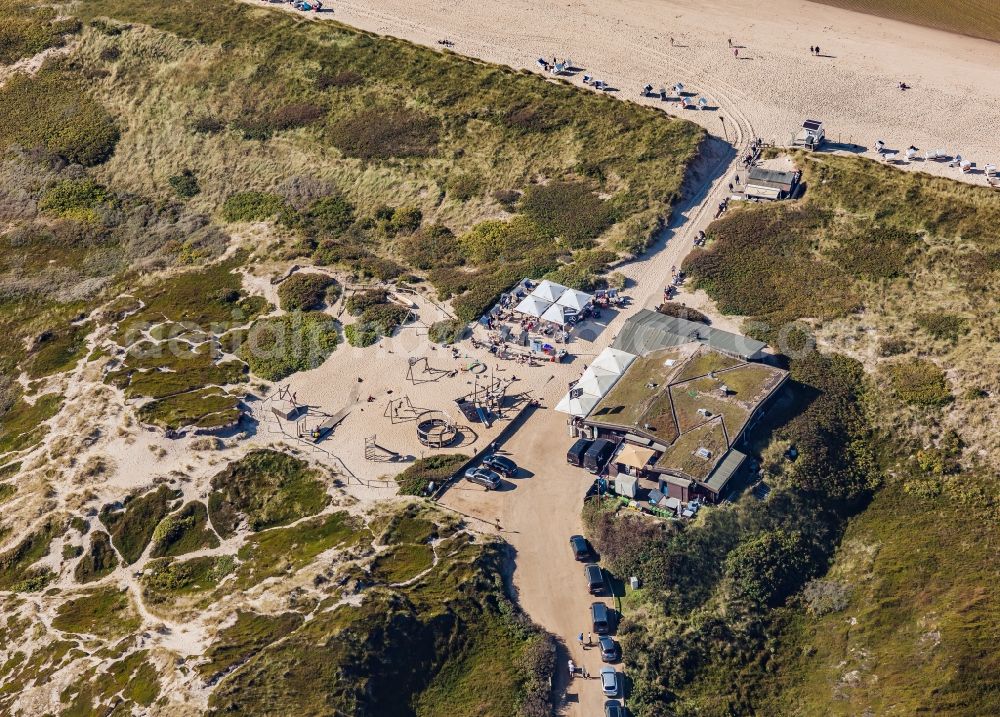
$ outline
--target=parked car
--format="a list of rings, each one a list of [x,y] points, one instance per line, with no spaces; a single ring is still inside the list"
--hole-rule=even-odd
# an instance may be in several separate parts
[[[601,657],[604,662],[609,663],[617,662],[621,658],[620,649],[617,643],[611,637],[605,636],[601,636],[598,641],[601,653]]]
[[[505,457],[492,454],[483,459],[483,466],[498,473],[504,477],[509,478],[516,476],[519,471],[517,464],[513,461]]]
[[[585,576],[590,594],[599,594],[603,592],[605,588],[605,584],[603,574],[601,568],[596,564],[590,564],[585,566]]]
[[[584,456],[589,448],[593,444],[592,440],[581,438],[574,443],[567,453],[567,462],[572,465],[582,468],[584,461]]]
[[[602,602],[594,602],[591,606],[591,617],[593,632],[599,635],[607,635],[611,630],[611,615],[607,606]]]
[[[615,445],[612,441],[605,439],[598,439],[589,447],[584,455],[583,466],[591,473],[596,474],[601,472],[614,451]]]
[[[601,668],[600,674],[603,693],[607,696],[612,697],[617,696],[619,690],[618,679],[618,672],[613,668],[609,667]]]
[[[488,490],[495,490],[501,485],[502,481],[501,477],[495,472],[486,468],[480,467],[475,468],[466,469],[465,476],[465,480],[475,483],[484,487]]]
[[[591,556],[591,550],[588,542],[583,536],[577,535],[572,535],[569,540],[572,551],[576,560],[581,561],[589,559]]]
[[[625,717],[625,713],[623,708],[617,700],[609,700],[605,702],[604,709],[604,713],[605,717]]]

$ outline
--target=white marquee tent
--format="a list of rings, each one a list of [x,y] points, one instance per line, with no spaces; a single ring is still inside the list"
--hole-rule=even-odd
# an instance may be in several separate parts
[[[599,397],[588,394],[571,391],[564,396],[556,406],[556,410],[565,413],[575,416],[583,417],[589,414],[600,400]]]
[[[556,304],[551,304],[541,316],[542,319],[562,326],[567,324],[566,307]]]
[[[567,287],[547,280],[542,280],[532,293],[531,296],[550,303],[556,302],[563,293],[567,291]]]
[[[542,316],[552,303],[543,300],[532,295],[529,295],[516,306],[515,311],[519,313],[526,314],[537,318]]]
[[[636,358],[635,355],[609,347],[604,349],[592,363],[591,367],[603,369],[618,374],[623,374],[626,370]]]
[[[589,394],[602,397],[608,392],[620,376],[620,374],[608,371],[604,369],[591,366],[584,373],[577,383],[576,388],[580,389]]]
[[[559,298],[556,303],[559,305],[580,311],[593,299],[593,296],[587,293],[573,289],[567,289]]]

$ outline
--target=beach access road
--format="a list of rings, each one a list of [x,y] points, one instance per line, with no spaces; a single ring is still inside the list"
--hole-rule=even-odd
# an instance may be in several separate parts
[[[505,481],[501,490],[489,491],[462,480],[455,483],[442,497],[441,504],[470,516],[472,528],[495,532],[498,518],[501,528],[498,534],[516,550],[513,583],[520,605],[533,620],[555,635],[560,643],[555,686],[565,697],[559,715],[587,717],[603,714],[604,698],[598,674],[602,665],[598,648],[583,649],[577,638],[591,630],[589,611],[591,603],[600,600],[612,606],[613,598],[590,596],[584,578],[583,563],[575,560],[569,545],[569,536],[583,533],[581,514],[583,499],[594,478],[588,472],[566,464],[565,452],[571,442],[566,431],[566,415],[545,408],[537,409],[528,422],[501,447],[500,453],[516,461],[521,468],[520,476]],[[587,669],[592,678],[568,680],[567,659]]]

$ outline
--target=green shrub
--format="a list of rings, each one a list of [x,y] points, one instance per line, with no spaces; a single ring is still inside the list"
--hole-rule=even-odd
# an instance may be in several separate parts
[[[319,199],[311,205],[305,214],[309,231],[336,235],[346,230],[354,221],[354,206],[340,195],[333,195]]]
[[[346,299],[345,306],[348,313],[353,316],[359,316],[367,309],[372,306],[383,305],[388,302],[388,290],[377,288],[367,290],[353,294]]]
[[[358,86],[364,84],[364,77],[356,72],[350,71],[343,71],[334,73],[322,72],[315,78],[315,85],[318,90],[326,90],[332,88],[344,88]]]
[[[126,500],[123,509],[119,510],[112,503],[102,507],[99,518],[108,530],[113,544],[124,560],[126,565],[130,565],[139,559],[152,538],[155,529],[162,519],[176,507],[175,501],[181,497],[181,492],[162,485],[156,489]]]
[[[481,180],[479,176],[472,174],[466,174],[461,173],[453,174],[448,180],[446,188],[448,197],[459,202],[467,202],[478,194],[481,189]]]
[[[774,606],[780,604],[808,579],[810,562],[806,549],[799,534],[779,530],[762,533],[742,542],[726,557],[725,572],[731,588],[737,597],[761,606]]]
[[[372,328],[364,324],[356,323],[347,325],[344,328],[346,340],[351,347],[362,348],[375,344],[380,338],[379,334]]]
[[[701,312],[676,302],[664,302],[656,309],[660,313],[669,316],[707,324],[710,322],[707,316]]]
[[[31,57],[49,48],[62,47],[65,43],[62,35],[79,32],[81,25],[75,18],[56,20],[56,14],[51,7],[23,5],[8,2],[4,7],[4,17],[0,18],[0,65],[10,65],[21,59]]]
[[[400,207],[393,210],[388,222],[387,233],[394,235],[398,233],[411,233],[415,231],[419,228],[423,218],[421,210],[416,207]]]
[[[68,73],[55,70],[43,70],[35,75],[16,74],[9,78],[0,90],[0,146],[7,147],[16,144],[26,148],[41,148],[50,154],[64,158],[68,161],[90,166],[106,161],[111,155],[119,138],[119,132],[115,123],[103,106],[89,95],[81,82]]]
[[[277,381],[299,371],[314,369],[321,365],[335,349],[338,339],[337,323],[327,315],[316,312],[307,312],[262,319],[254,322],[249,330],[245,341],[239,349],[239,356],[248,364],[255,375],[270,381]]]
[[[387,303],[368,306],[361,314],[359,323],[370,328],[383,336],[391,336],[394,331],[412,318],[411,310],[395,304]]]
[[[58,216],[83,221],[95,221],[97,217],[95,210],[100,207],[113,205],[116,197],[105,187],[88,178],[62,180],[47,189],[39,202],[39,210]]]
[[[150,553],[151,557],[177,556],[205,548],[213,549],[219,547],[219,540],[208,527],[208,516],[205,504],[199,501],[192,501],[187,503],[178,511],[165,517],[156,528],[152,538],[153,546]]]
[[[363,159],[387,159],[395,157],[425,157],[430,155],[438,144],[440,124],[436,118],[408,108],[370,107],[358,111],[333,123],[328,132],[330,142],[348,156]]]
[[[436,322],[431,325],[428,330],[428,339],[434,343],[443,344],[454,344],[461,340],[467,328],[467,323],[456,319],[449,319]]]
[[[905,339],[897,337],[887,337],[879,340],[878,351],[879,355],[883,357],[890,357],[907,353],[912,348],[909,342]]]
[[[925,407],[939,407],[949,404],[953,399],[944,372],[932,361],[921,359],[915,359],[911,361],[891,364],[884,368],[890,385],[901,400],[908,404]]]
[[[168,180],[170,185],[176,194],[183,199],[187,199],[195,196],[201,191],[196,177],[191,169],[184,169],[181,174],[172,176]]]
[[[86,583],[98,580],[111,573],[118,566],[118,558],[112,546],[108,533],[101,531],[96,531],[91,535],[90,546],[86,554],[77,564],[74,571],[74,576],[79,583]]]
[[[957,315],[939,312],[924,312],[916,315],[916,325],[938,340],[954,343],[969,331],[968,322],[963,318]]]
[[[225,200],[222,210],[223,219],[228,222],[253,222],[273,219],[286,210],[286,204],[284,199],[278,195],[255,191],[249,191],[232,194]]]
[[[319,513],[330,502],[319,470],[310,468],[308,463],[287,454],[271,450],[254,450],[213,477],[211,483],[212,491],[209,497],[209,512],[212,524],[223,538],[231,538],[244,520],[250,530],[255,532],[282,525]]]
[[[409,265],[422,270],[459,266],[465,262],[465,255],[459,242],[449,228],[441,225],[433,225],[400,239],[396,246],[398,253]]]
[[[418,459],[395,477],[400,487],[400,493],[407,495],[422,495],[426,490],[429,483],[433,481],[438,486],[453,475],[462,465],[468,461],[469,457],[463,454],[438,454]]]
[[[336,280],[323,274],[313,273],[296,273],[283,281],[279,287],[278,292],[281,308],[287,311],[309,311],[322,309],[325,303],[335,298],[339,293],[340,288]]]
[[[580,182],[553,181],[546,185],[536,185],[528,188],[520,202],[520,210],[551,235],[560,238],[572,248],[587,247],[614,222],[614,213],[608,203],[595,195],[592,187]]]

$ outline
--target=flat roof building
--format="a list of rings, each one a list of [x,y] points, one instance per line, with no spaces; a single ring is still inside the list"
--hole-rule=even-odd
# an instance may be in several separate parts
[[[655,311],[643,309],[627,321],[621,332],[611,344],[615,349],[639,356],[654,350],[697,342],[726,355],[749,361],[762,358],[767,344],[748,337],[714,328],[702,323],[665,315]]]

